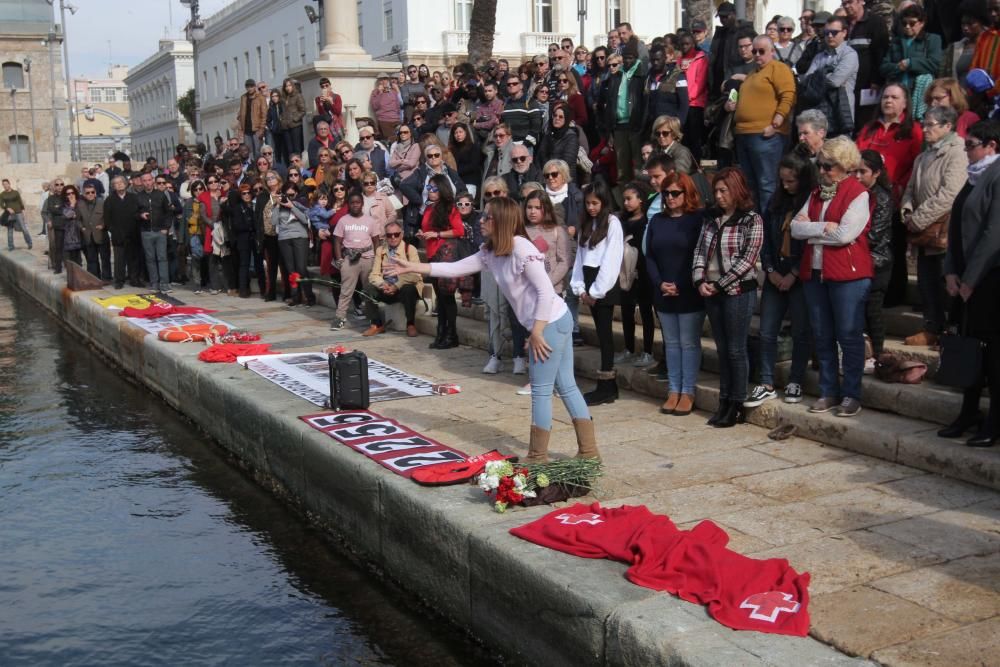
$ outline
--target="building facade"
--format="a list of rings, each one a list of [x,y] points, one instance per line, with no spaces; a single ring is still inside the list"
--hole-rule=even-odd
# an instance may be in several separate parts
[[[178,143],[193,143],[195,138],[191,127],[178,109],[178,98],[185,94],[194,84],[193,50],[190,41],[165,39],[159,42],[159,50],[153,55],[130,69],[124,81],[127,86],[131,148],[131,155],[136,162],[154,155],[162,165],[173,154]]]
[[[66,89],[61,56],[62,31],[54,21],[54,9],[44,0],[0,0],[0,64],[3,88],[0,92],[0,164],[69,160],[69,138]]]
[[[74,92],[74,137],[79,146],[80,161],[104,162],[111,153],[118,151],[129,153],[131,145],[129,119],[128,89],[125,80],[128,74],[128,68],[124,66],[112,66],[104,79],[77,78],[72,80]]]

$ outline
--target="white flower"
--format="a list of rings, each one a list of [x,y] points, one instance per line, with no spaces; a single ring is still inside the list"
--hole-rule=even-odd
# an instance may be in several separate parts
[[[478,479],[478,483],[481,489],[486,492],[492,491],[498,488],[499,484],[499,477],[495,475],[491,475],[483,472]]]

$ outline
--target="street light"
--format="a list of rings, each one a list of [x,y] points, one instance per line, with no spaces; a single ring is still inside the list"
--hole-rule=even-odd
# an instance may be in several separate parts
[[[60,22],[62,30],[64,66],[67,90],[69,121],[69,128],[72,148],[74,112],[75,105],[74,105],[76,94],[71,84],[70,65],[68,50],[68,38],[66,18],[66,9],[74,16],[79,8],[63,0],[59,0],[60,14]],[[77,134],[76,141],[76,157],[80,160],[80,141],[79,134]],[[54,5],[55,0],[46,0],[48,4]]]
[[[194,75],[194,117],[195,125],[193,129],[197,145],[201,128],[201,115],[198,90],[199,79],[198,72],[198,43],[205,38],[206,32],[204,24],[200,19],[199,10],[199,0],[180,0],[181,5],[190,8],[191,16],[186,28],[186,35],[192,46],[192,55]]]
[[[37,150],[37,138],[35,126],[35,111],[33,101],[33,89],[31,79],[31,70],[32,60],[30,56],[26,56],[23,62],[24,69],[28,77],[28,83],[29,101],[31,125],[31,139],[29,143],[29,148],[33,153],[33,158],[29,151],[29,158],[38,163]]]

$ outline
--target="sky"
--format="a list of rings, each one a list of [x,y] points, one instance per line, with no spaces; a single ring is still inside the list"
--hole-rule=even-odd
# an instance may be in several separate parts
[[[165,36],[182,38],[184,25],[190,17],[190,10],[182,6],[179,0],[135,0],[131,1],[113,0],[68,0],[68,4],[75,5],[78,9],[75,15],[66,10],[71,74],[75,77],[104,78],[107,74],[109,61],[114,64],[134,66],[158,50],[158,41]],[[235,0],[200,0],[200,14],[203,20]],[[59,21],[58,0],[56,0],[56,21]]]

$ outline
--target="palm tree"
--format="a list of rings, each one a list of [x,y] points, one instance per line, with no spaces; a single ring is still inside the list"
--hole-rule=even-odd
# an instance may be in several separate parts
[[[479,67],[484,66],[492,56],[495,30],[497,0],[474,0],[470,20],[470,32],[468,46],[468,54],[469,60],[474,66]]]

